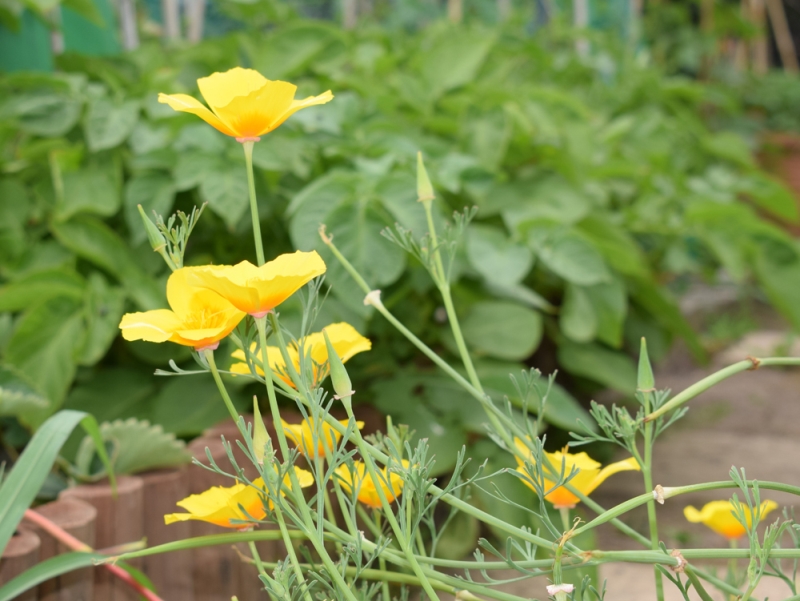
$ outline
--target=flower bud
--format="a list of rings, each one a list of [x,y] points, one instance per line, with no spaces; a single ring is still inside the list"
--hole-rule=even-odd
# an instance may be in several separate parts
[[[653,392],[655,385],[654,377],[652,367],[649,358],[645,338],[641,338],[640,354],[638,367],[637,388],[642,392]]]
[[[150,244],[154,251],[161,252],[166,246],[166,241],[163,235],[156,225],[147,217],[141,204],[138,205],[138,210],[144,223],[145,228]]]
[[[327,348],[331,381],[336,394],[334,398],[341,400],[349,399],[354,393],[350,379],[348,374],[341,359],[336,352],[324,328],[323,333]]]
[[[417,171],[417,186],[418,202],[424,202],[433,200],[435,197],[432,185],[424,165],[421,152],[418,152]]]
[[[267,450],[271,445],[271,441],[260,413],[257,397],[253,396],[253,412],[254,416],[253,431],[253,446],[254,454],[259,464],[263,465]]]

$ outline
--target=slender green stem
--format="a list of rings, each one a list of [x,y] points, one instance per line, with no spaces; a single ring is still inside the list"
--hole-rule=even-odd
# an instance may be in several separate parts
[[[463,336],[453,302],[448,277],[444,267],[432,212],[432,202],[429,198],[421,201],[425,210],[431,242],[431,250],[434,260],[434,265],[432,266],[433,276],[442,295],[452,332],[461,358],[472,386],[483,394],[483,389],[474,366]]]
[[[245,156],[247,171],[248,185],[251,214],[256,251],[257,260],[259,266],[263,265],[265,261],[259,215],[256,194],[252,159],[254,143],[253,141],[246,141],[242,143]]]
[[[644,462],[641,466],[645,490],[649,492],[653,491],[652,470],[653,434],[654,421],[648,421],[644,426]],[[655,500],[651,494],[647,502],[647,507],[648,521],[650,533],[650,548],[656,551],[659,547],[659,541],[657,520],[655,504]],[[656,593],[658,601],[663,601],[664,597],[664,591],[662,574],[659,569],[654,569],[655,575]],[[651,398],[651,391],[642,391],[642,395],[644,400],[644,410],[645,414],[650,414]]]
[[[420,580],[421,586],[432,601],[438,601],[438,597],[425,576],[417,560],[412,548],[412,541],[408,540],[397,522],[392,508],[383,489],[381,478],[376,468],[374,461],[367,448],[372,447],[365,442],[359,430],[355,428],[353,432],[353,441],[356,445],[364,461],[368,475],[372,482],[379,498],[384,512],[396,539],[407,559],[412,570]],[[342,401],[352,425],[356,420],[352,411],[351,398],[347,398]]]
[[[680,406],[725,379],[742,372],[765,366],[800,366],[800,358],[778,357],[776,358],[754,358],[738,362],[714,373],[687,388],[656,410],[646,416],[644,420],[651,421]]]
[[[714,601],[703,586],[695,571],[691,566],[685,567],[685,572],[690,581],[700,597],[702,601]]]
[[[389,600],[391,599],[388,580],[383,580],[382,587],[382,591],[383,599]],[[381,521],[381,515],[378,511],[374,512],[375,526],[377,531],[381,532],[382,528]],[[387,573],[385,555],[381,554],[379,557],[379,566],[381,572]]]
[[[259,574],[268,577],[263,563],[257,549],[254,541],[249,541],[248,544],[253,560],[258,570]]]
[[[234,406],[232,401],[220,376],[219,372],[215,363],[213,350],[205,349],[203,354],[209,366],[209,369],[232,419],[237,425],[241,432],[241,425],[239,422],[239,414]]]

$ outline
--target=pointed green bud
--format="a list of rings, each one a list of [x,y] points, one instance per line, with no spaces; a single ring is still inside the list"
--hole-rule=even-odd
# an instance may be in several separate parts
[[[327,334],[323,328],[323,335],[326,343],[328,354],[328,360],[332,385],[336,394],[335,399],[349,402],[350,398],[355,392],[352,388],[351,381],[342,361],[336,352]]]
[[[260,413],[257,397],[253,396],[253,413],[254,417],[253,430],[253,447],[255,456],[259,464],[263,464],[268,448],[271,447],[271,440],[267,431],[263,420]]]
[[[158,228],[147,216],[141,204],[138,205],[138,210],[144,223],[145,228],[150,244],[154,251],[161,252],[166,246],[166,241],[163,235]]]
[[[655,387],[654,375],[647,351],[646,341],[644,337],[641,340],[641,346],[638,369],[637,387],[639,391],[646,392],[652,392]]]
[[[432,185],[424,165],[421,152],[418,152],[417,171],[417,184],[418,202],[432,201],[435,197]]]

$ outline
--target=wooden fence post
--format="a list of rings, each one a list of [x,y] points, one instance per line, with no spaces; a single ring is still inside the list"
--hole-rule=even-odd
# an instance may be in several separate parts
[[[0,559],[0,585],[7,583],[15,577],[37,564],[39,560],[40,539],[33,531],[21,528],[9,541]],[[37,588],[32,588],[22,595],[16,598],[15,601],[38,601]]]
[[[70,498],[82,500],[94,506],[97,511],[96,530],[96,549],[101,550],[126,543],[137,542],[144,537],[143,520],[143,483],[140,477],[132,476],[123,476],[117,479],[117,499],[112,496],[111,487],[106,483],[83,485],[63,490],[58,498],[65,499]],[[94,589],[94,601],[138,601],[138,595],[130,588],[115,578],[106,570],[95,570]],[[129,562],[135,567],[141,567],[140,559]]]
[[[88,546],[94,547],[96,542],[95,529],[97,510],[90,504],[75,498],[66,498],[39,506],[34,510]],[[38,601],[92,601],[93,597],[94,578],[93,567],[72,571],[42,583],[38,588]],[[34,525],[30,525],[41,539],[40,561],[65,553],[71,552],[72,549],[64,545],[42,529]]]

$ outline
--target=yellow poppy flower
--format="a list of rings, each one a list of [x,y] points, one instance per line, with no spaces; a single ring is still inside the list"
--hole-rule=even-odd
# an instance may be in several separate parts
[[[566,450],[545,454],[555,472],[560,473],[563,463],[565,477],[569,476],[574,466],[578,473],[567,483],[583,494],[588,496],[592,492],[610,476],[621,471],[634,470],[641,470],[638,462],[632,457],[622,461],[611,464],[601,469],[601,464],[595,461],[584,452],[574,454],[566,452]],[[555,508],[572,508],[581,500],[564,486],[560,486],[545,495],[545,499],[553,504]],[[533,457],[525,443],[520,438],[515,438],[516,447],[527,457],[529,463],[534,463]],[[555,482],[545,477],[545,490],[552,488]],[[524,471],[524,461],[517,456],[516,459],[519,467]],[[526,485],[533,489],[530,482],[523,480]],[[549,473],[545,468],[544,473]]]
[[[210,110],[195,98],[184,94],[159,94],[158,102],[168,104],[173,110],[195,114],[219,131],[240,141],[257,141],[259,137],[274,130],[293,114],[304,108],[329,102],[333,97],[330,89],[321,95],[298,100],[294,98],[297,87],[289,82],[268,80],[255,70],[237,67],[222,73],[216,73],[197,80],[198,87]]]
[[[192,284],[196,286],[214,291],[226,299],[240,310],[256,317],[262,317],[289,297],[313,278],[325,273],[327,267],[316,251],[306,252],[298,251],[281,255],[258,268],[246,260],[232,266],[208,266],[195,268],[192,274]]]
[[[213,487],[199,494],[191,495],[176,504],[189,512],[164,515],[165,525],[181,521],[196,520],[208,522],[223,527],[244,530],[251,528],[252,524],[233,523],[232,520],[262,520],[266,515],[262,498],[266,497],[266,489],[263,479],[259,478],[253,481],[252,485],[238,483],[230,487]],[[306,488],[314,483],[313,475],[306,470],[295,468],[300,486]],[[290,478],[288,474],[284,477],[284,485],[290,487]]]
[[[378,484],[390,503],[401,495],[404,484],[402,477],[394,471],[387,474],[386,466],[380,470],[380,482],[376,484],[367,472],[365,463],[356,460],[354,464],[355,472],[351,471],[348,465],[344,464],[336,469],[340,484],[348,492],[357,491],[357,497],[358,501],[372,508],[381,508],[381,502],[377,490]],[[410,463],[406,460],[402,460],[403,466],[407,468]]]
[[[281,419],[286,436],[293,442],[299,451],[310,458],[323,457],[332,452],[340,440],[342,435],[326,422],[322,425],[316,448],[314,448],[314,419],[310,417],[299,424],[290,424]],[[364,427],[364,421],[357,421],[356,425],[359,430]],[[342,425],[347,426],[349,420],[339,420]]]
[[[344,363],[354,355],[371,349],[371,341],[358,333],[352,325],[342,322],[330,325],[324,328],[337,354]],[[314,373],[314,385],[318,383],[328,375],[327,367],[323,373],[319,373],[319,366],[327,364],[328,358],[327,348],[322,332],[311,334],[301,339],[300,344],[304,352],[311,357]],[[295,386],[287,374],[286,365],[279,347],[267,346],[267,354],[270,367],[275,374],[290,386]],[[250,370],[245,361],[245,352],[241,349],[233,352],[232,357],[244,362],[233,364],[230,370],[235,373],[250,375]],[[286,348],[296,371],[300,371],[299,350],[294,344]],[[258,352],[256,343],[252,343],[250,349],[251,353],[260,364],[261,357]],[[263,371],[258,363],[255,368],[259,374],[263,376]]]
[[[198,351],[217,348],[220,340],[228,335],[246,315],[225,299],[213,291],[193,286],[189,281],[192,272],[199,268],[187,267],[177,270],[170,275],[167,285],[167,300],[172,310],[163,309],[125,314],[119,324],[124,340],[143,340],[151,342],[160,342],[171,341],[182,345],[194,347]]]
[[[736,518],[733,512],[733,504],[729,501],[718,500],[707,503],[700,511],[692,506],[684,507],[684,515],[689,522],[696,523],[702,523],[714,531],[730,540],[739,538],[746,534],[746,528]],[[776,502],[768,500],[761,503],[761,519],[778,507]],[[744,507],[745,515],[748,525],[752,525],[753,515],[745,505]]]

